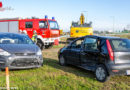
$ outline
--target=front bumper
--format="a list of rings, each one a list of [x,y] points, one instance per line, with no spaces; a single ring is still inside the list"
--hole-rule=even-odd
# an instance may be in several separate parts
[[[43,44],[46,45],[53,44],[57,38],[58,41],[60,41],[60,38],[58,37],[55,38],[44,38],[41,40],[45,43]]]
[[[41,67],[43,63],[43,59],[42,56],[15,56],[11,55],[13,56],[5,57],[1,58],[0,56],[0,69],[5,69],[5,67],[8,67],[10,69],[23,69],[36,68]]]

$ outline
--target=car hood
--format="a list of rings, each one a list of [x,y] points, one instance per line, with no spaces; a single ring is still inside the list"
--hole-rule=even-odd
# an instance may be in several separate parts
[[[0,44],[0,48],[10,53],[26,53],[24,52],[29,53],[33,53],[37,52],[39,48],[38,47],[37,45],[33,44],[2,44],[1,46]]]

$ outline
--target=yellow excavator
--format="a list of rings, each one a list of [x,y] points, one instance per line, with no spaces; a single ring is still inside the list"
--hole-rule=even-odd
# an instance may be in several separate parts
[[[78,22],[72,22],[70,29],[70,38],[69,38],[66,40],[70,42],[70,40],[74,40],[76,38],[88,35],[93,35],[93,33],[92,22],[87,23],[85,22],[85,18],[83,14],[83,12],[80,17],[80,21]]]

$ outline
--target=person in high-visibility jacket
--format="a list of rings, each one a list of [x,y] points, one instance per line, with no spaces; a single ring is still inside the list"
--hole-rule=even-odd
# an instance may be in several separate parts
[[[37,32],[35,31],[33,31],[32,42],[33,40],[36,44],[37,40]]]

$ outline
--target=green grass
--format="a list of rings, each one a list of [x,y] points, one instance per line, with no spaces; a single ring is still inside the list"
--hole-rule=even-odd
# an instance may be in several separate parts
[[[53,48],[60,48],[66,46],[64,44],[60,44],[58,45],[54,45]]]
[[[114,36],[123,38],[127,38],[130,39],[130,34],[124,34],[126,35],[122,34],[120,35],[114,35]]]
[[[94,78],[93,74],[91,75],[86,73],[86,72],[79,69],[77,69],[74,67],[63,67],[59,65],[57,60],[56,60],[45,58],[44,65],[43,67],[37,69],[21,70],[10,71],[10,86],[13,87],[18,87],[20,89],[24,89],[22,90],[28,89],[28,90],[32,89],[37,90],[37,89],[52,90],[70,90],[83,89],[85,90],[90,88],[97,89],[101,87],[103,85],[99,84],[96,83],[98,83]],[[6,72],[0,72],[3,74],[0,77],[0,85],[1,87],[5,87],[5,77],[4,73]],[[88,82],[89,80],[89,84]],[[88,77],[90,78],[87,78]]]
[[[128,90],[128,89],[130,90],[130,76],[116,76],[111,78],[108,82],[102,83],[101,83],[96,80],[93,72],[88,71],[72,66],[60,66],[58,63],[57,53],[60,47],[62,47],[62,45],[58,47],[55,46],[51,49],[43,50],[44,62],[44,66],[39,68],[34,69],[22,70],[18,70],[10,71],[10,87],[18,87],[18,89],[23,90]],[[6,72],[2,71],[0,73],[0,87],[5,87],[6,85],[5,77],[5,73]]]
[[[128,76],[120,76],[114,77],[109,81],[105,83],[101,83],[97,81],[96,80],[94,74],[91,72],[87,71],[74,67],[71,66],[65,67],[59,65],[57,60],[46,58],[45,57],[44,65],[43,67],[35,69],[24,70],[20,70],[10,71],[10,86],[13,87],[17,87],[22,90],[44,90],[42,89],[47,90],[86,90],[91,89],[96,90],[103,89],[101,90],[112,89],[122,89],[126,90],[130,89],[130,77]],[[0,79],[0,85],[1,87],[5,87],[5,77],[4,73],[6,72],[1,72]]]

